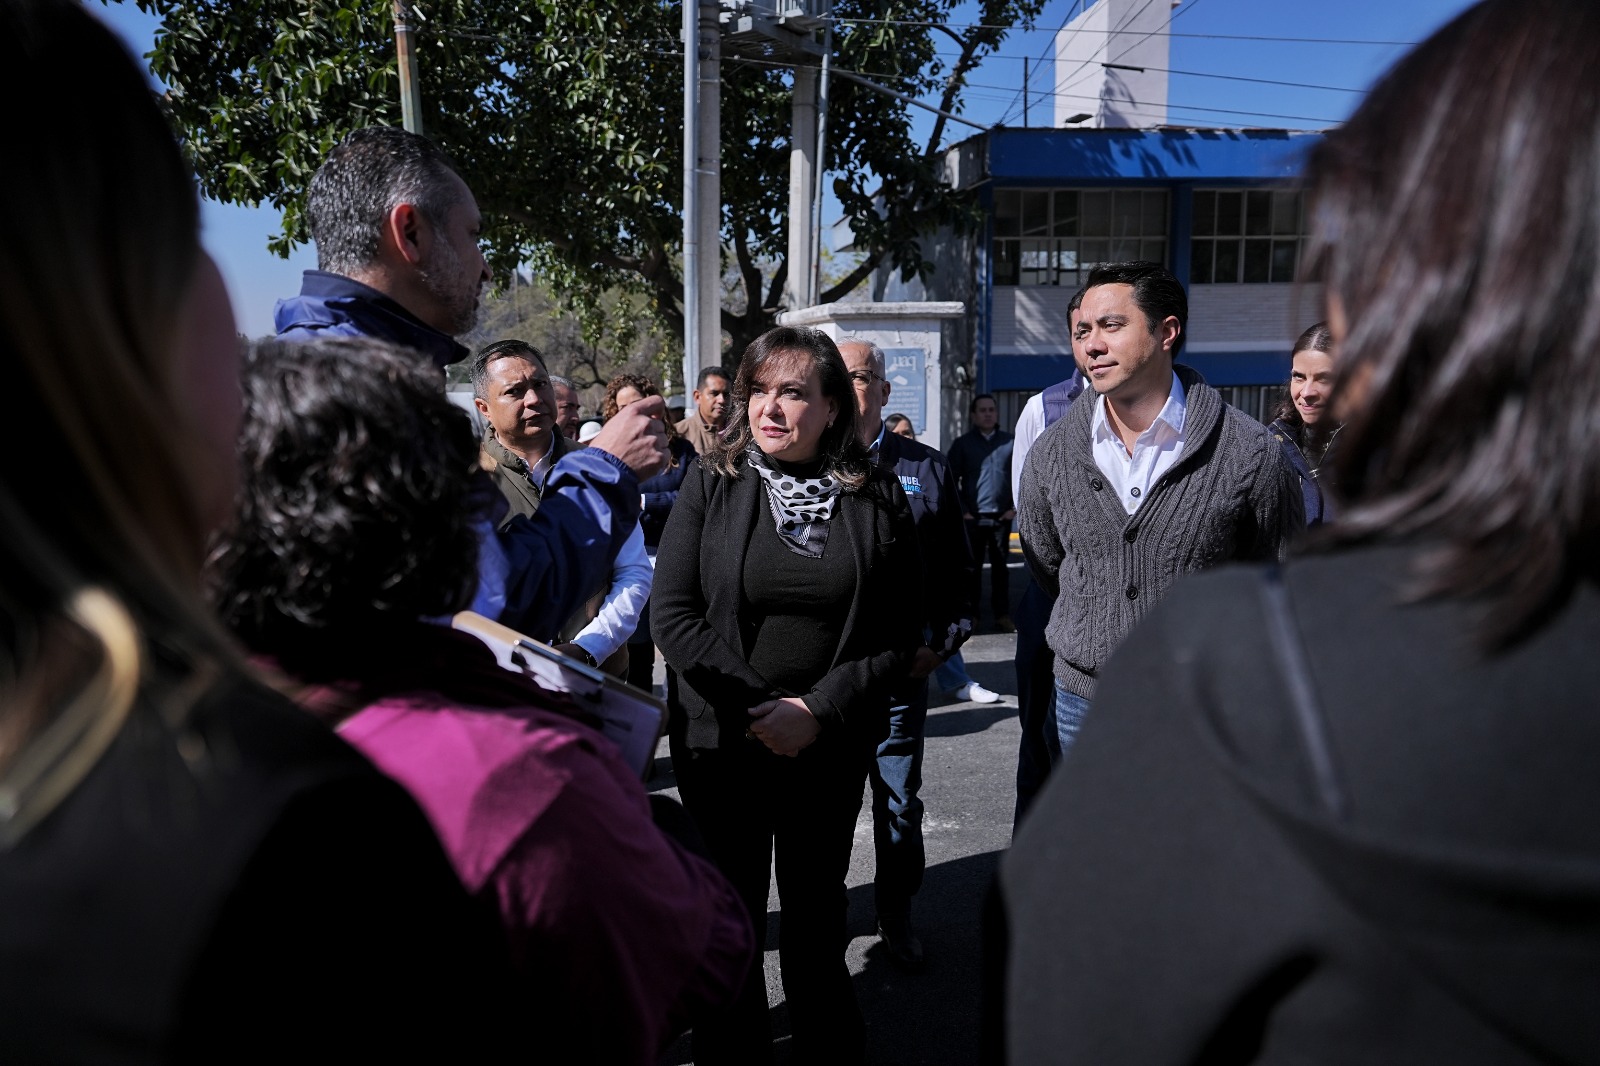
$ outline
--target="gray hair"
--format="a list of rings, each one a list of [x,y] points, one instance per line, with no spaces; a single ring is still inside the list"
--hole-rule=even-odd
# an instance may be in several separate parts
[[[872,369],[881,379],[886,373],[886,358],[882,349],[875,343],[862,337],[852,336],[846,336],[839,339],[836,343],[841,348],[847,344],[859,345],[868,349],[868,358]]]
[[[444,227],[449,211],[461,201],[459,189],[449,178],[461,176],[451,159],[425,138],[396,127],[372,126],[353,130],[330,153],[311,180],[307,194],[306,211],[321,270],[348,275],[359,274],[376,260],[382,228],[392,209],[402,204],[411,204],[435,227]]]
[[[574,380],[566,376],[560,375],[549,375],[549,379],[553,385],[569,388],[576,392],[580,388]]]

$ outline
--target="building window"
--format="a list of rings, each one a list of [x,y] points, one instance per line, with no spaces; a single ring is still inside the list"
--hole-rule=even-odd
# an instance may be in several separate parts
[[[1287,283],[1295,281],[1302,244],[1306,234],[1303,194],[1299,191],[1255,189],[1249,190],[1195,190],[1191,270],[1190,283]]]
[[[1166,264],[1168,225],[1168,194],[1167,190],[1046,189],[1000,189],[995,192],[993,257],[996,285],[1078,287],[1091,269],[1100,263],[1145,260]]]

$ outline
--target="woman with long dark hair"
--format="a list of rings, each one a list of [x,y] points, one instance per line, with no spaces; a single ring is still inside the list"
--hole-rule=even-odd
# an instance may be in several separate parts
[[[711,853],[742,895],[762,943],[773,857],[782,912],[779,954],[797,1062],[853,1063],[864,1057],[864,1027],[845,962],[845,878],[867,772],[887,723],[889,686],[905,676],[922,638],[915,604],[917,564],[909,507],[895,479],[872,465],[855,432],[856,401],[843,359],[831,339],[816,329],[778,328],[759,337],[745,352],[734,381],[734,417],[718,447],[688,471],[661,543],[653,604],[655,640],[677,677],[669,693],[671,751],[683,800],[705,834]],[[772,1058],[764,974],[758,964],[733,1012],[695,1029],[696,1063],[759,1064]]]
[[[1465,11],[1404,58],[1311,156],[1309,272],[1322,283],[1339,374],[1332,405],[1344,423],[1333,459],[1342,510],[1311,550],[1283,565],[1212,572],[1182,585],[1132,634],[1105,671],[1093,718],[1023,828],[1002,869],[1012,931],[1008,1016],[1012,1060],[1158,1064],[1198,1062],[1585,1063],[1600,1049],[1600,700],[1600,160],[1600,7],[1587,0],[1487,0]]]
[[[1333,506],[1327,490],[1331,479],[1321,476],[1339,428],[1331,408],[1335,371],[1332,352],[1332,334],[1324,321],[1305,329],[1292,348],[1290,379],[1270,430],[1282,446],[1301,483],[1308,529],[1332,518]]]
[[[404,792],[320,724],[255,680],[202,598],[200,572],[208,534],[231,510],[240,410],[238,341],[222,277],[199,245],[199,206],[189,170],[144,74],[112,33],[75,0],[10,0],[0,5],[0,94],[23,105],[8,120],[15,147],[0,170],[0,190],[14,209],[0,251],[0,370],[9,411],[0,425],[0,1060],[8,1063],[487,1059],[495,1055],[497,940],[466,898],[422,814]]]

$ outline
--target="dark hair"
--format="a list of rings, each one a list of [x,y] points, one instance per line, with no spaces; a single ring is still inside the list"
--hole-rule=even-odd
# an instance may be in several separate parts
[[[990,393],[979,393],[974,396],[969,404],[969,415],[975,414],[978,403],[986,399],[997,403],[995,396]]]
[[[1188,305],[1187,294],[1175,275],[1161,264],[1148,261],[1125,262],[1102,264],[1091,271],[1082,291],[1109,284],[1126,284],[1132,287],[1134,301],[1146,317],[1148,330],[1154,334],[1163,320],[1169,316],[1177,318],[1180,328],[1171,350],[1174,359],[1179,354],[1186,338]]]
[[[1379,82],[1353,116],[1314,150],[1309,165],[1313,226],[1307,265],[1340,309],[1356,310],[1338,353],[1343,387],[1361,390],[1348,409],[1332,465],[1347,506],[1329,532],[1337,543],[1404,537],[1436,546],[1418,568],[1416,594],[1482,599],[1487,643],[1499,647],[1532,633],[1583,577],[1593,580],[1600,551],[1600,335],[1600,216],[1594,208],[1600,181],[1600,66],[1593,61],[1600,36],[1600,7],[1585,0],[1489,0],[1464,12],[1409,54]]]
[[[484,346],[477,351],[470,365],[470,377],[476,397],[487,399],[489,368],[496,361],[506,358],[520,358],[530,360],[548,372],[543,354],[531,344],[517,339],[503,339]]]
[[[1304,455],[1320,457],[1333,433],[1338,428],[1328,423],[1320,427],[1307,427],[1293,400],[1290,390],[1291,379],[1285,386],[1274,416],[1275,420],[1284,422],[1295,431],[1296,442]],[[1291,356],[1306,351],[1329,353],[1333,352],[1333,340],[1331,332],[1326,322],[1318,322],[1305,330],[1294,343],[1291,349]]]
[[[267,340],[255,343],[244,377],[247,412],[240,440],[242,480],[234,523],[218,538],[207,567],[218,614],[252,649],[287,657],[337,629],[452,614],[470,604],[476,587],[477,529],[494,489],[482,469],[468,418],[440,390],[437,372],[407,349],[363,337],[296,344]]]
[[[726,381],[731,377],[722,366],[709,366],[701,369],[697,379],[696,390],[705,387],[707,380],[712,377],[721,377]]]
[[[759,336],[744,350],[733,385],[734,406],[727,430],[711,451],[710,468],[731,477],[738,477],[738,467],[754,438],[749,422],[749,400],[751,383],[763,367],[774,358],[790,353],[808,358],[817,374],[823,396],[834,401],[838,412],[832,425],[823,431],[819,447],[826,471],[849,490],[857,490],[866,482],[870,461],[865,448],[856,438],[857,413],[853,386],[843,360],[833,340],[820,330],[807,327],[777,327]]]
[[[643,397],[660,396],[660,390],[652,380],[645,376],[627,373],[615,375],[608,383],[602,400],[601,415],[605,421],[614,417],[620,409],[617,404],[616,397],[623,388],[632,387]],[[663,420],[666,434],[669,444],[678,436],[675,426],[670,420]],[[678,465],[678,457],[669,449],[669,468],[675,469]]]
[[[1069,300],[1067,310],[1070,323],[1070,316],[1072,312],[1079,310],[1087,291],[1087,286],[1083,286],[1076,290]]]
[[[321,270],[351,275],[362,271],[376,260],[382,228],[390,212],[400,204],[413,204],[435,228],[445,226],[449,211],[460,202],[460,190],[449,178],[461,175],[447,154],[425,138],[397,127],[369,126],[351,131],[331,152],[312,177],[307,193],[306,214]]]
[[[910,418],[906,415],[902,413],[893,413],[886,417],[884,421],[887,428],[892,432],[901,424],[911,424]],[[913,433],[916,426],[912,425]]]
[[[648,378],[641,375],[622,373],[613,377],[607,384],[602,401],[601,413],[603,418],[608,420],[615,416],[619,409],[616,399],[617,395],[623,388],[632,387],[643,397],[656,396],[660,395],[659,388]]]

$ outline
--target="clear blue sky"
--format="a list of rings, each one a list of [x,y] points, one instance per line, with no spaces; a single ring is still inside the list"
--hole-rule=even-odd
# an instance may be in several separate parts
[[[1340,122],[1360,101],[1360,92],[1413,44],[1469,5],[1465,0],[1344,0],[1340,4],[1290,0],[1185,0],[1172,10],[1170,70],[1196,72],[1169,76],[1169,123],[1319,129]],[[301,248],[287,262],[266,251],[267,240],[280,227],[276,211],[207,203],[204,214],[204,240],[227,278],[242,331],[254,336],[270,332],[273,301],[298,290],[300,271],[315,265],[311,248]],[[964,98],[963,114],[980,123],[1022,125],[1020,91],[1025,56],[1031,60],[1031,122],[1049,125],[1053,33],[1083,4],[1083,0],[1052,0],[1033,32],[1012,34],[1000,52],[978,69]],[[139,55],[151,50],[156,22],[129,3],[111,3],[104,16]],[[1236,81],[1204,76],[1218,74],[1335,88],[1312,88]],[[958,141],[977,131],[953,124],[946,133],[947,142]],[[917,128],[926,136],[932,117],[915,110]],[[971,21],[972,14],[959,7],[951,22]],[[1310,41],[1240,40],[1232,37],[1315,39]],[[1334,39],[1398,44],[1335,44]],[[1171,0],[1148,0],[1164,7]]]

